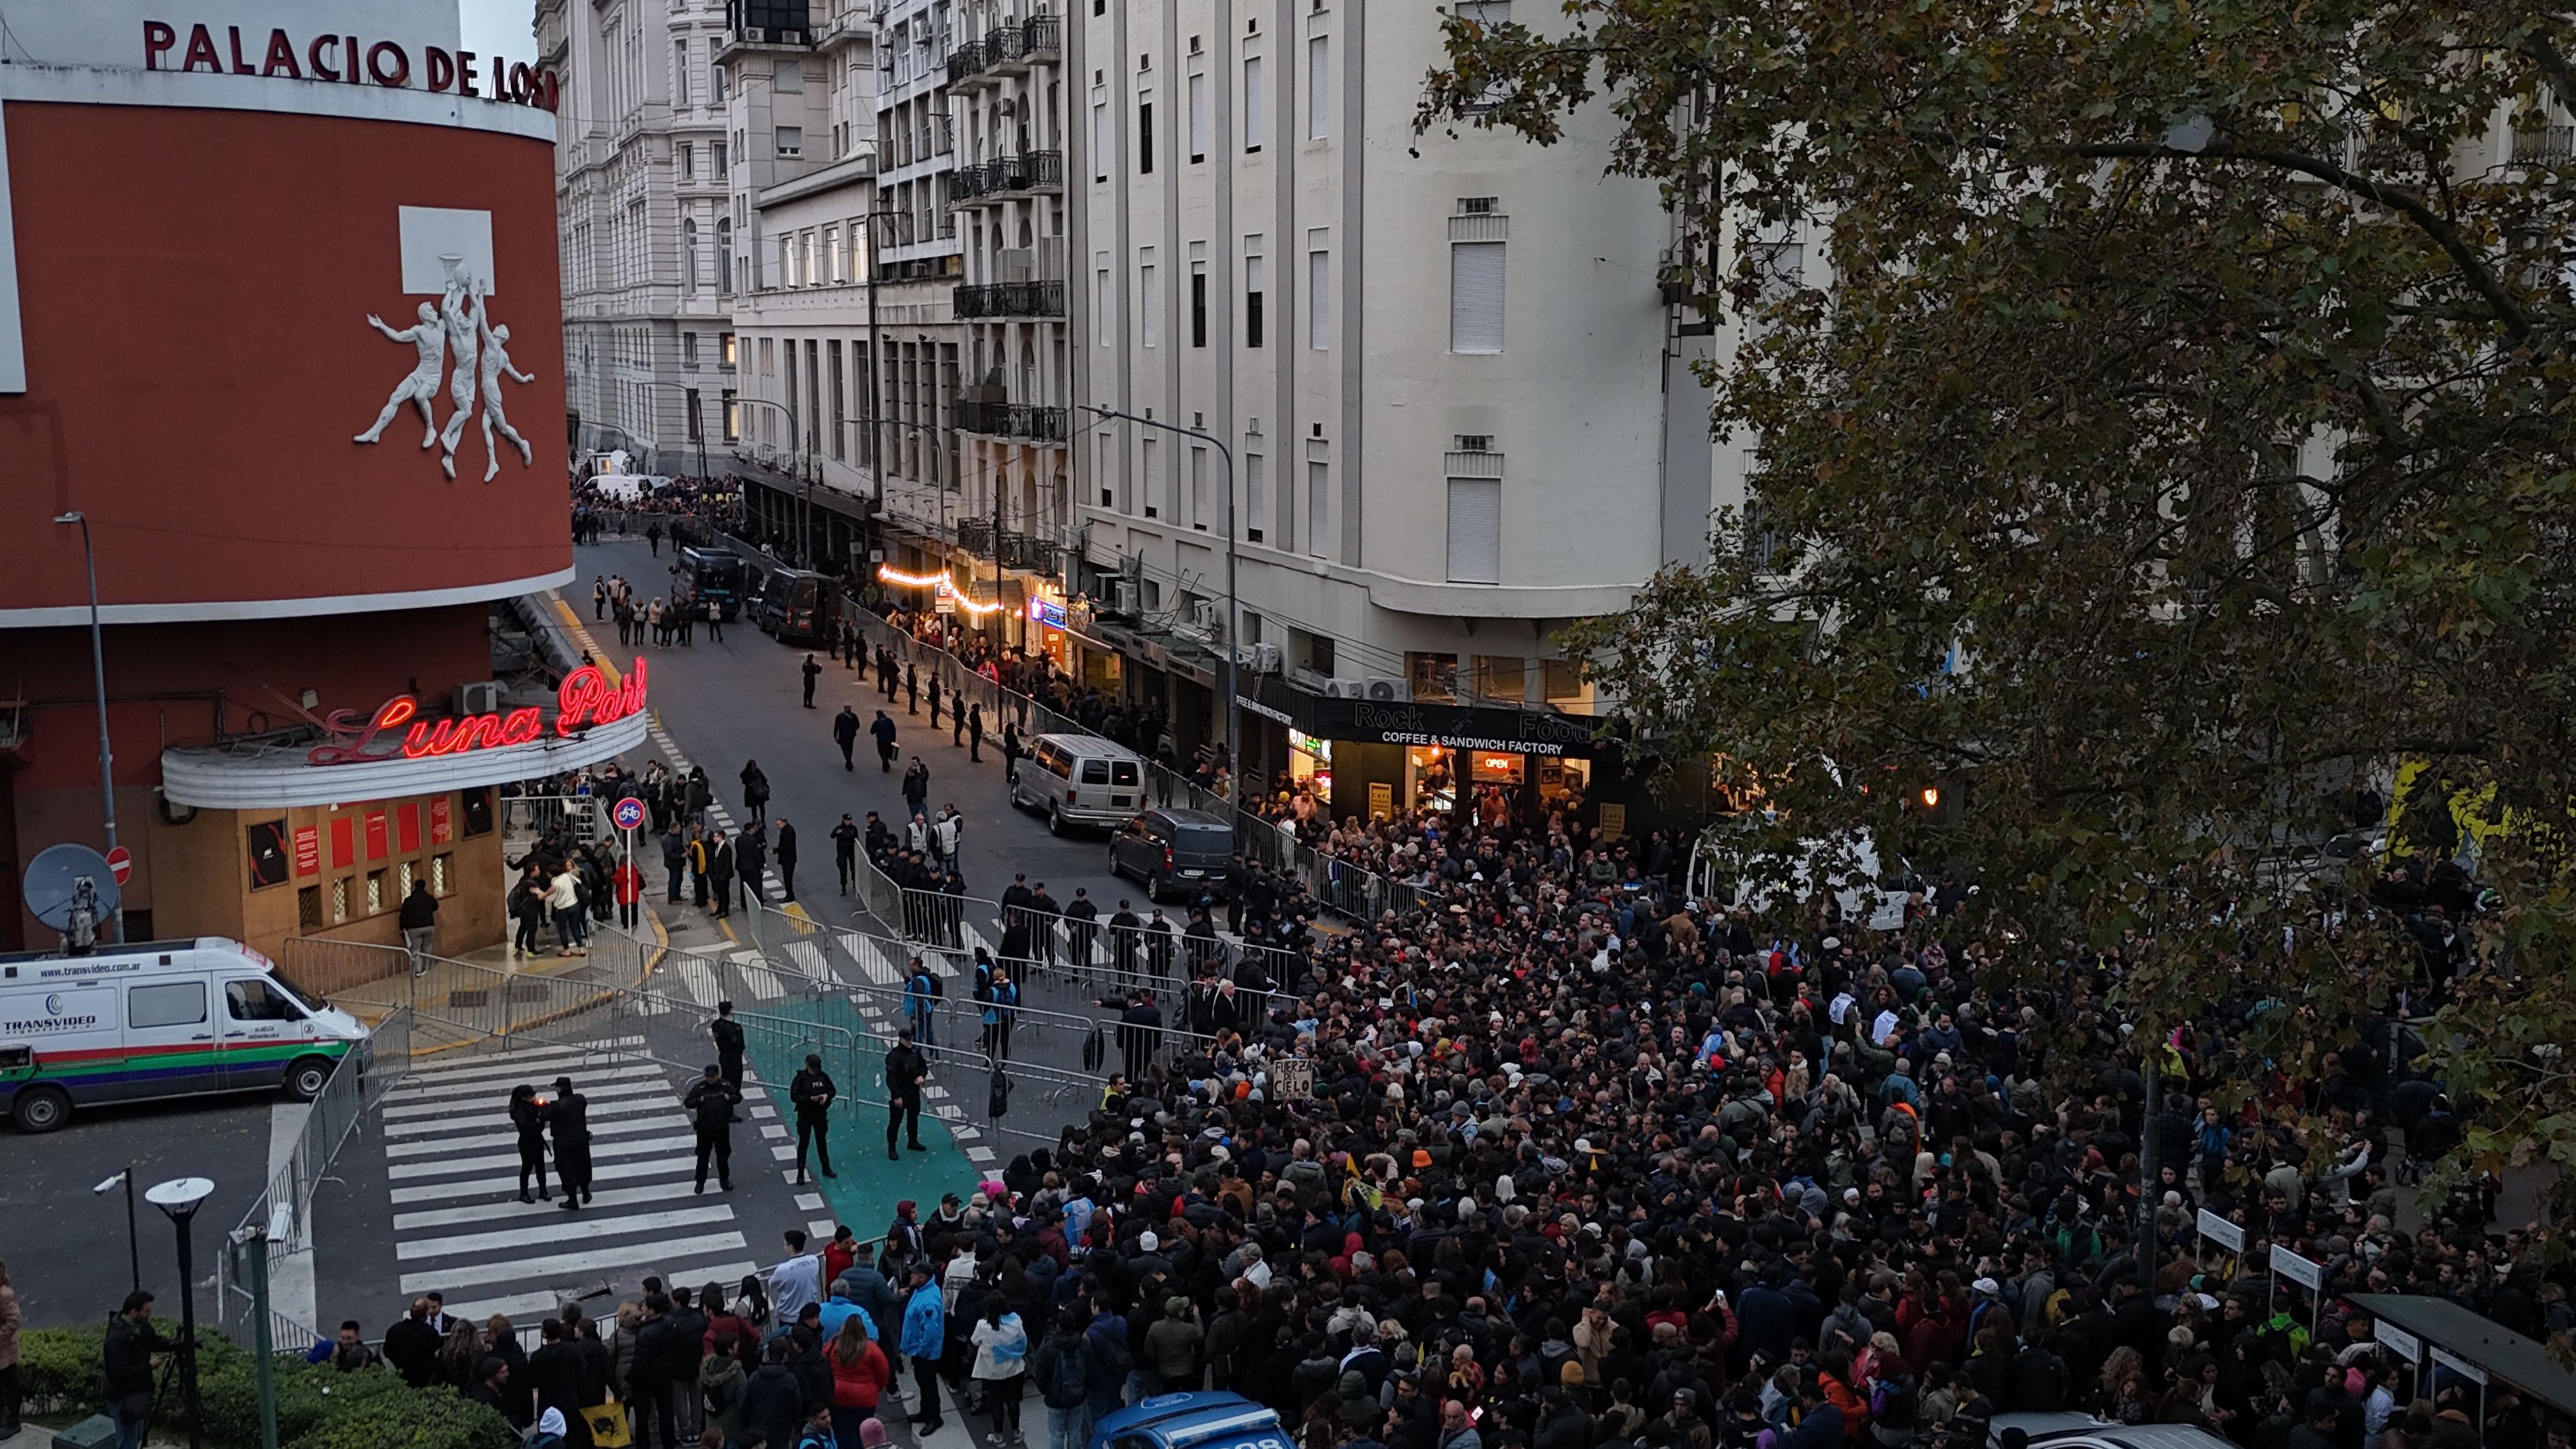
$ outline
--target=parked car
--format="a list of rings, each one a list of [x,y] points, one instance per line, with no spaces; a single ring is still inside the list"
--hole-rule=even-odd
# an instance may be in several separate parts
[[[1143,885],[1149,900],[1160,902],[1172,894],[1191,896],[1210,891],[1222,897],[1227,889],[1227,873],[1234,846],[1232,825],[1212,813],[1188,808],[1155,808],[1138,815],[1110,840],[1110,869],[1113,876],[1130,875]]]
[[[2174,1424],[2128,1425],[2076,1412],[2011,1412],[1995,1415],[1989,1425],[1989,1449],[2000,1449],[2005,1431],[2018,1428],[2027,1436],[2028,1449],[2231,1449],[2229,1441],[2195,1426]]]

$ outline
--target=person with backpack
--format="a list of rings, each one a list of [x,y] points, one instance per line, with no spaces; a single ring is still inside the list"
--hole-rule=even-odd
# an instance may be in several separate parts
[[[908,963],[905,989],[906,1017],[911,1035],[925,1048],[935,1047],[935,1003],[944,997],[944,984],[925,964],[922,958],[915,954]]]
[[[1058,1313],[1030,1363],[1046,1413],[1046,1449],[1086,1449],[1091,1425],[1089,1406],[1090,1353],[1077,1315],[1069,1309]]]

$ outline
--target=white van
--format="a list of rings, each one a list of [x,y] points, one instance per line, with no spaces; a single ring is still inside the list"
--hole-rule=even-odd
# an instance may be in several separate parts
[[[1103,739],[1083,734],[1040,734],[1029,743],[1029,752],[1017,763],[1017,774],[1011,785],[1011,802],[1020,808],[1045,808],[1051,834],[1062,835],[1068,825],[1122,826],[1145,805],[1144,761],[1131,751]]]
[[[289,987],[266,956],[228,938],[203,938],[103,946],[87,955],[0,953],[0,1108],[20,1130],[37,1134],[62,1127],[75,1105],[141,1101],[214,1092],[284,1089],[300,1100],[318,1095],[338,1061],[356,1051],[363,1070],[368,1030],[354,1017]]]

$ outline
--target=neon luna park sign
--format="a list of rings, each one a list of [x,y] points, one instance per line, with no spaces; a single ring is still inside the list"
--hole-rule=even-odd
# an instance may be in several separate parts
[[[417,699],[402,694],[384,702],[362,727],[348,711],[337,711],[325,725],[335,738],[308,751],[308,764],[331,765],[438,757],[532,743],[542,738],[550,728],[538,706],[434,720],[420,719]],[[550,730],[556,737],[569,738],[594,725],[606,724],[641,712],[646,699],[646,662],[638,658],[621,683],[612,684],[596,665],[585,665],[567,674],[558,689],[558,707]],[[379,744],[399,731],[399,745],[391,750]]]

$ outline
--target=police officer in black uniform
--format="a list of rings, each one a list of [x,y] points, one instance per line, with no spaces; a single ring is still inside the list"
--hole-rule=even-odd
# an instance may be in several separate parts
[[[723,1079],[738,1099],[741,1094],[744,1071],[745,1036],[742,1026],[731,1018],[736,1007],[729,999],[718,1003],[718,1015],[709,1025]]]
[[[790,1097],[794,1109],[797,1129],[797,1168],[799,1184],[806,1180],[806,1155],[810,1143],[822,1176],[837,1177],[829,1161],[827,1112],[837,1097],[837,1086],[823,1068],[819,1054],[807,1054],[804,1066],[791,1080]]]
[[[695,1128],[695,1192],[704,1193],[711,1157],[722,1189],[730,1192],[731,1125],[741,1093],[722,1076],[718,1065],[709,1064],[700,1080],[692,1085],[682,1100]]]

